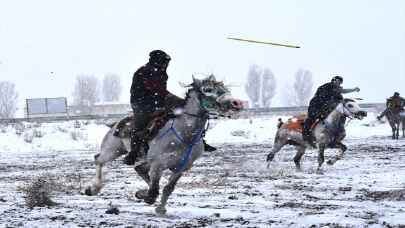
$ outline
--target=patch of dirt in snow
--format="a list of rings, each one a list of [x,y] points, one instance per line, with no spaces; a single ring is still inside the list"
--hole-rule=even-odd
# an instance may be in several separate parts
[[[187,227],[334,227],[362,227],[372,225],[391,227],[399,227],[404,224],[386,218],[401,217],[405,203],[405,140],[394,141],[384,137],[374,137],[365,139],[347,139],[348,150],[342,159],[332,166],[324,165],[322,174],[316,174],[317,160],[317,151],[311,150],[307,151],[302,160],[303,172],[296,172],[293,160],[295,153],[294,147],[289,146],[280,151],[268,168],[264,158],[271,149],[271,144],[231,144],[217,145],[219,150],[204,154],[180,180],[168,202],[168,215],[159,217],[154,211],[155,205],[149,206],[134,197],[136,191],[145,188],[146,184],[135,173],[132,167],[123,165],[121,158],[105,166],[106,179],[105,186],[99,195],[90,197],[82,194],[84,188],[91,180],[96,171],[93,162],[94,151],[48,151],[11,154],[1,154],[0,173],[0,224],[6,227]],[[54,193],[52,200],[58,204],[51,207],[36,207],[31,210],[24,205],[24,193],[19,190],[19,186],[24,186],[28,181],[44,172],[50,173],[54,176],[73,182],[80,186],[71,186],[69,191]],[[327,160],[337,154],[336,150],[326,150],[325,155]],[[166,183],[167,178],[163,178],[161,187]]]
[[[381,200],[398,201],[405,201],[405,189],[392,190],[384,191],[370,191],[365,189],[364,191],[364,195],[357,197],[360,199],[367,199],[377,201]]]

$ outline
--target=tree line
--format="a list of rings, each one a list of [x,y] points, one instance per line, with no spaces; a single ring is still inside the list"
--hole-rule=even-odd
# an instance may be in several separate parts
[[[260,66],[255,64],[250,66],[247,74],[247,78],[245,86],[245,91],[249,98],[251,108],[263,108],[270,107],[273,99],[276,94],[278,85],[276,78],[273,73],[269,68]],[[292,84],[287,85],[282,89],[281,98],[283,104],[287,106],[306,106],[308,104],[313,92],[313,78],[312,73],[308,70],[299,69],[295,74],[294,81]]]
[[[87,111],[91,111],[91,107],[98,102],[102,101],[105,102],[115,102],[119,101],[122,91],[121,78],[115,74],[106,74],[101,83],[98,78],[93,75],[80,74],[75,78],[73,94],[73,104],[79,107],[84,113]],[[0,119],[14,118],[18,107],[18,93],[14,83],[7,81],[0,81]]]
[[[119,101],[122,91],[121,78],[116,74],[106,74],[101,82],[95,75],[82,74],[75,77],[74,87],[72,95],[73,99],[73,105],[77,106],[85,113],[91,111],[92,106],[98,102],[115,102]],[[270,107],[273,99],[276,94],[278,85],[275,75],[269,68],[256,65],[251,65],[248,70],[246,83],[244,89],[250,100],[250,104],[251,108]],[[312,73],[307,70],[299,69],[295,75],[294,82],[290,85],[285,86],[282,90],[282,100],[285,105],[290,106],[304,106],[308,104],[309,100],[312,95],[313,85]],[[13,118],[17,110],[18,98],[18,93],[14,83],[6,81],[0,81],[0,118]]]

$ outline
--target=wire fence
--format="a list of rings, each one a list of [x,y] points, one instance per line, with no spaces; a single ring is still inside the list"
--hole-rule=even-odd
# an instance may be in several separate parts
[[[10,124],[24,122],[37,122],[41,123],[46,122],[55,122],[77,120],[87,120],[110,119],[119,119],[123,118],[129,114],[127,113],[120,114],[114,114],[92,115],[57,116],[39,117],[31,117],[7,119],[0,119],[0,124]],[[294,115],[302,113],[307,111],[308,106],[302,106],[298,107],[278,107],[266,108],[246,109],[241,112],[238,116],[244,118],[259,116],[266,116],[289,115]],[[382,111],[385,107],[385,103],[365,103],[360,105],[360,107],[365,110],[371,112],[378,112]]]

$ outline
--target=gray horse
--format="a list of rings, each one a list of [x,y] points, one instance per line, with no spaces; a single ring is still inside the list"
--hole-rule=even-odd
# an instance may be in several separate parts
[[[388,109],[384,112],[387,119],[392,129],[392,139],[398,139],[399,137],[399,133],[400,127],[402,124],[402,137],[405,138],[405,111],[397,111],[397,112],[389,108],[386,108]]]
[[[345,99],[340,103],[338,104],[332,112],[328,115],[326,119],[320,122],[314,127],[313,132],[316,139],[316,143],[319,149],[318,160],[318,167],[317,171],[321,173],[321,167],[324,161],[324,150],[327,148],[339,148],[341,153],[333,159],[328,161],[328,164],[333,164],[338,160],[342,159],[343,155],[347,148],[341,141],[343,140],[346,135],[344,128],[344,125],[346,118],[354,118],[361,119],[367,115],[367,113],[361,109],[355,101],[350,99]],[[276,153],[281,150],[282,147],[287,144],[293,145],[298,149],[294,159],[297,171],[301,171],[300,161],[308,146],[302,137],[302,124],[305,118],[301,117],[291,119],[287,122],[279,125],[279,128],[276,134],[274,145],[271,152],[267,155],[267,161],[269,164],[273,160]]]
[[[159,194],[159,184],[163,171],[169,169],[172,173],[167,184],[163,189],[160,205],[156,207],[156,212],[160,214],[166,214],[166,205],[168,198],[173,191],[177,182],[186,170],[190,169],[194,161],[200,156],[203,151],[203,145],[202,140],[208,119],[213,115],[228,115],[240,111],[243,107],[242,101],[232,98],[229,91],[222,82],[217,82],[214,76],[210,76],[205,79],[200,80],[193,78],[193,82],[189,87],[186,97],[185,105],[181,110],[177,110],[175,118],[170,119],[159,131],[156,137],[148,142],[149,149],[143,160],[135,164],[135,170],[143,179],[148,184],[149,188],[145,190],[138,190],[135,197],[142,199],[148,204],[154,204]],[[100,149],[100,153],[95,155],[96,175],[92,184],[86,188],[85,193],[88,195],[97,195],[103,186],[103,178],[102,167],[107,163],[119,157],[123,154],[130,150],[128,133],[118,137],[112,136],[117,124],[115,124],[104,137]]]

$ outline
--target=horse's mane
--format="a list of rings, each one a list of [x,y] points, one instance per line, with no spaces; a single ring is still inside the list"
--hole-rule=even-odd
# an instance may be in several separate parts
[[[193,81],[193,83],[187,84],[181,84],[183,88],[187,88],[188,89],[186,93],[185,99],[186,101],[189,97],[190,99],[190,94],[192,91],[196,91],[196,85]],[[224,83],[221,81],[212,81],[208,78],[201,80],[202,84],[206,83],[207,82],[213,82],[215,86],[216,85],[220,85],[224,86]]]

